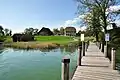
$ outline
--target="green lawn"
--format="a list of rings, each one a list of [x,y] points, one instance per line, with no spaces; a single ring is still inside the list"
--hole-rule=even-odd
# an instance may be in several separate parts
[[[35,36],[35,40],[41,42],[49,42],[61,44],[66,44],[70,42],[71,42],[75,41],[73,39],[73,37],[59,36]]]
[[[45,47],[50,48],[55,48],[59,46],[64,46],[70,43],[70,42],[74,42],[74,44],[77,44],[77,41],[74,41],[73,37],[61,36],[35,36],[35,41],[25,42],[19,42],[15,43],[17,42],[12,42],[12,38],[10,37],[6,37],[5,44],[3,44],[7,47],[22,48],[33,48],[31,49],[36,48],[47,48]]]

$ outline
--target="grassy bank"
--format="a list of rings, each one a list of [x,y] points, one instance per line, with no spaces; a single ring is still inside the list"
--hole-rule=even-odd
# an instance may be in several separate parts
[[[9,37],[7,37],[7,38],[4,45],[6,47],[20,48],[27,49],[40,49],[44,48],[47,49],[45,48],[50,49],[57,48],[57,47],[69,45],[67,44],[71,43],[75,44],[78,42],[74,41],[73,37],[59,36],[35,36],[35,41],[29,42],[12,42],[12,39]]]

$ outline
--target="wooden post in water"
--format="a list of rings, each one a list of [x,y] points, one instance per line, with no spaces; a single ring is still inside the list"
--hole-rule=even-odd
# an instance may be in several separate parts
[[[82,53],[84,57],[85,55],[85,42],[83,40],[82,45]]]
[[[111,54],[111,66],[114,71],[116,69],[115,58],[116,50],[113,48],[112,47]]]
[[[79,54],[78,57],[78,64],[76,65],[81,66],[81,62],[82,54],[81,56],[82,50],[82,46],[79,46],[78,51],[79,51],[78,54]]]
[[[63,58],[62,61],[62,73],[61,77],[62,75],[62,80],[69,80],[69,67],[70,59],[68,58]]]

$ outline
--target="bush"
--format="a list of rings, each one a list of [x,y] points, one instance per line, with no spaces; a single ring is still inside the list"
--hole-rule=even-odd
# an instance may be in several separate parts
[[[34,40],[34,36],[27,34],[15,34],[11,37],[13,38],[13,42],[15,42],[20,41],[18,42],[22,41],[26,41],[24,42],[29,41],[33,41]]]
[[[27,34],[25,34],[21,36],[20,41],[25,41],[23,42],[30,41],[34,41],[34,36]]]
[[[23,34],[17,33],[12,36],[13,42],[15,42],[19,41],[20,43],[20,39]]]
[[[0,36],[0,42],[4,42],[5,41],[5,37]]]

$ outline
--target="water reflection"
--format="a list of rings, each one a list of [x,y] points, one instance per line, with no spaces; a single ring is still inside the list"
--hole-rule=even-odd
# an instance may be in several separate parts
[[[70,53],[70,54],[75,52],[77,48],[76,46],[65,46],[67,47],[62,47],[60,48],[61,52],[63,52]]]
[[[76,51],[77,46],[73,45],[74,46],[66,46],[55,49],[44,49],[46,48],[40,49],[21,49],[11,48],[7,48],[5,49],[10,49],[14,51],[21,51],[19,50],[28,51],[36,51],[37,50],[43,52],[52,52],[50,51],[54,52],[58,51],[59,48],[61,52],[65,52],[72,53]],[[0,53],[2,53],[4,51],[3,48],[0,48]]]
[[[2,47],[0,47],[0,55],[4,50],[4,48]]]

